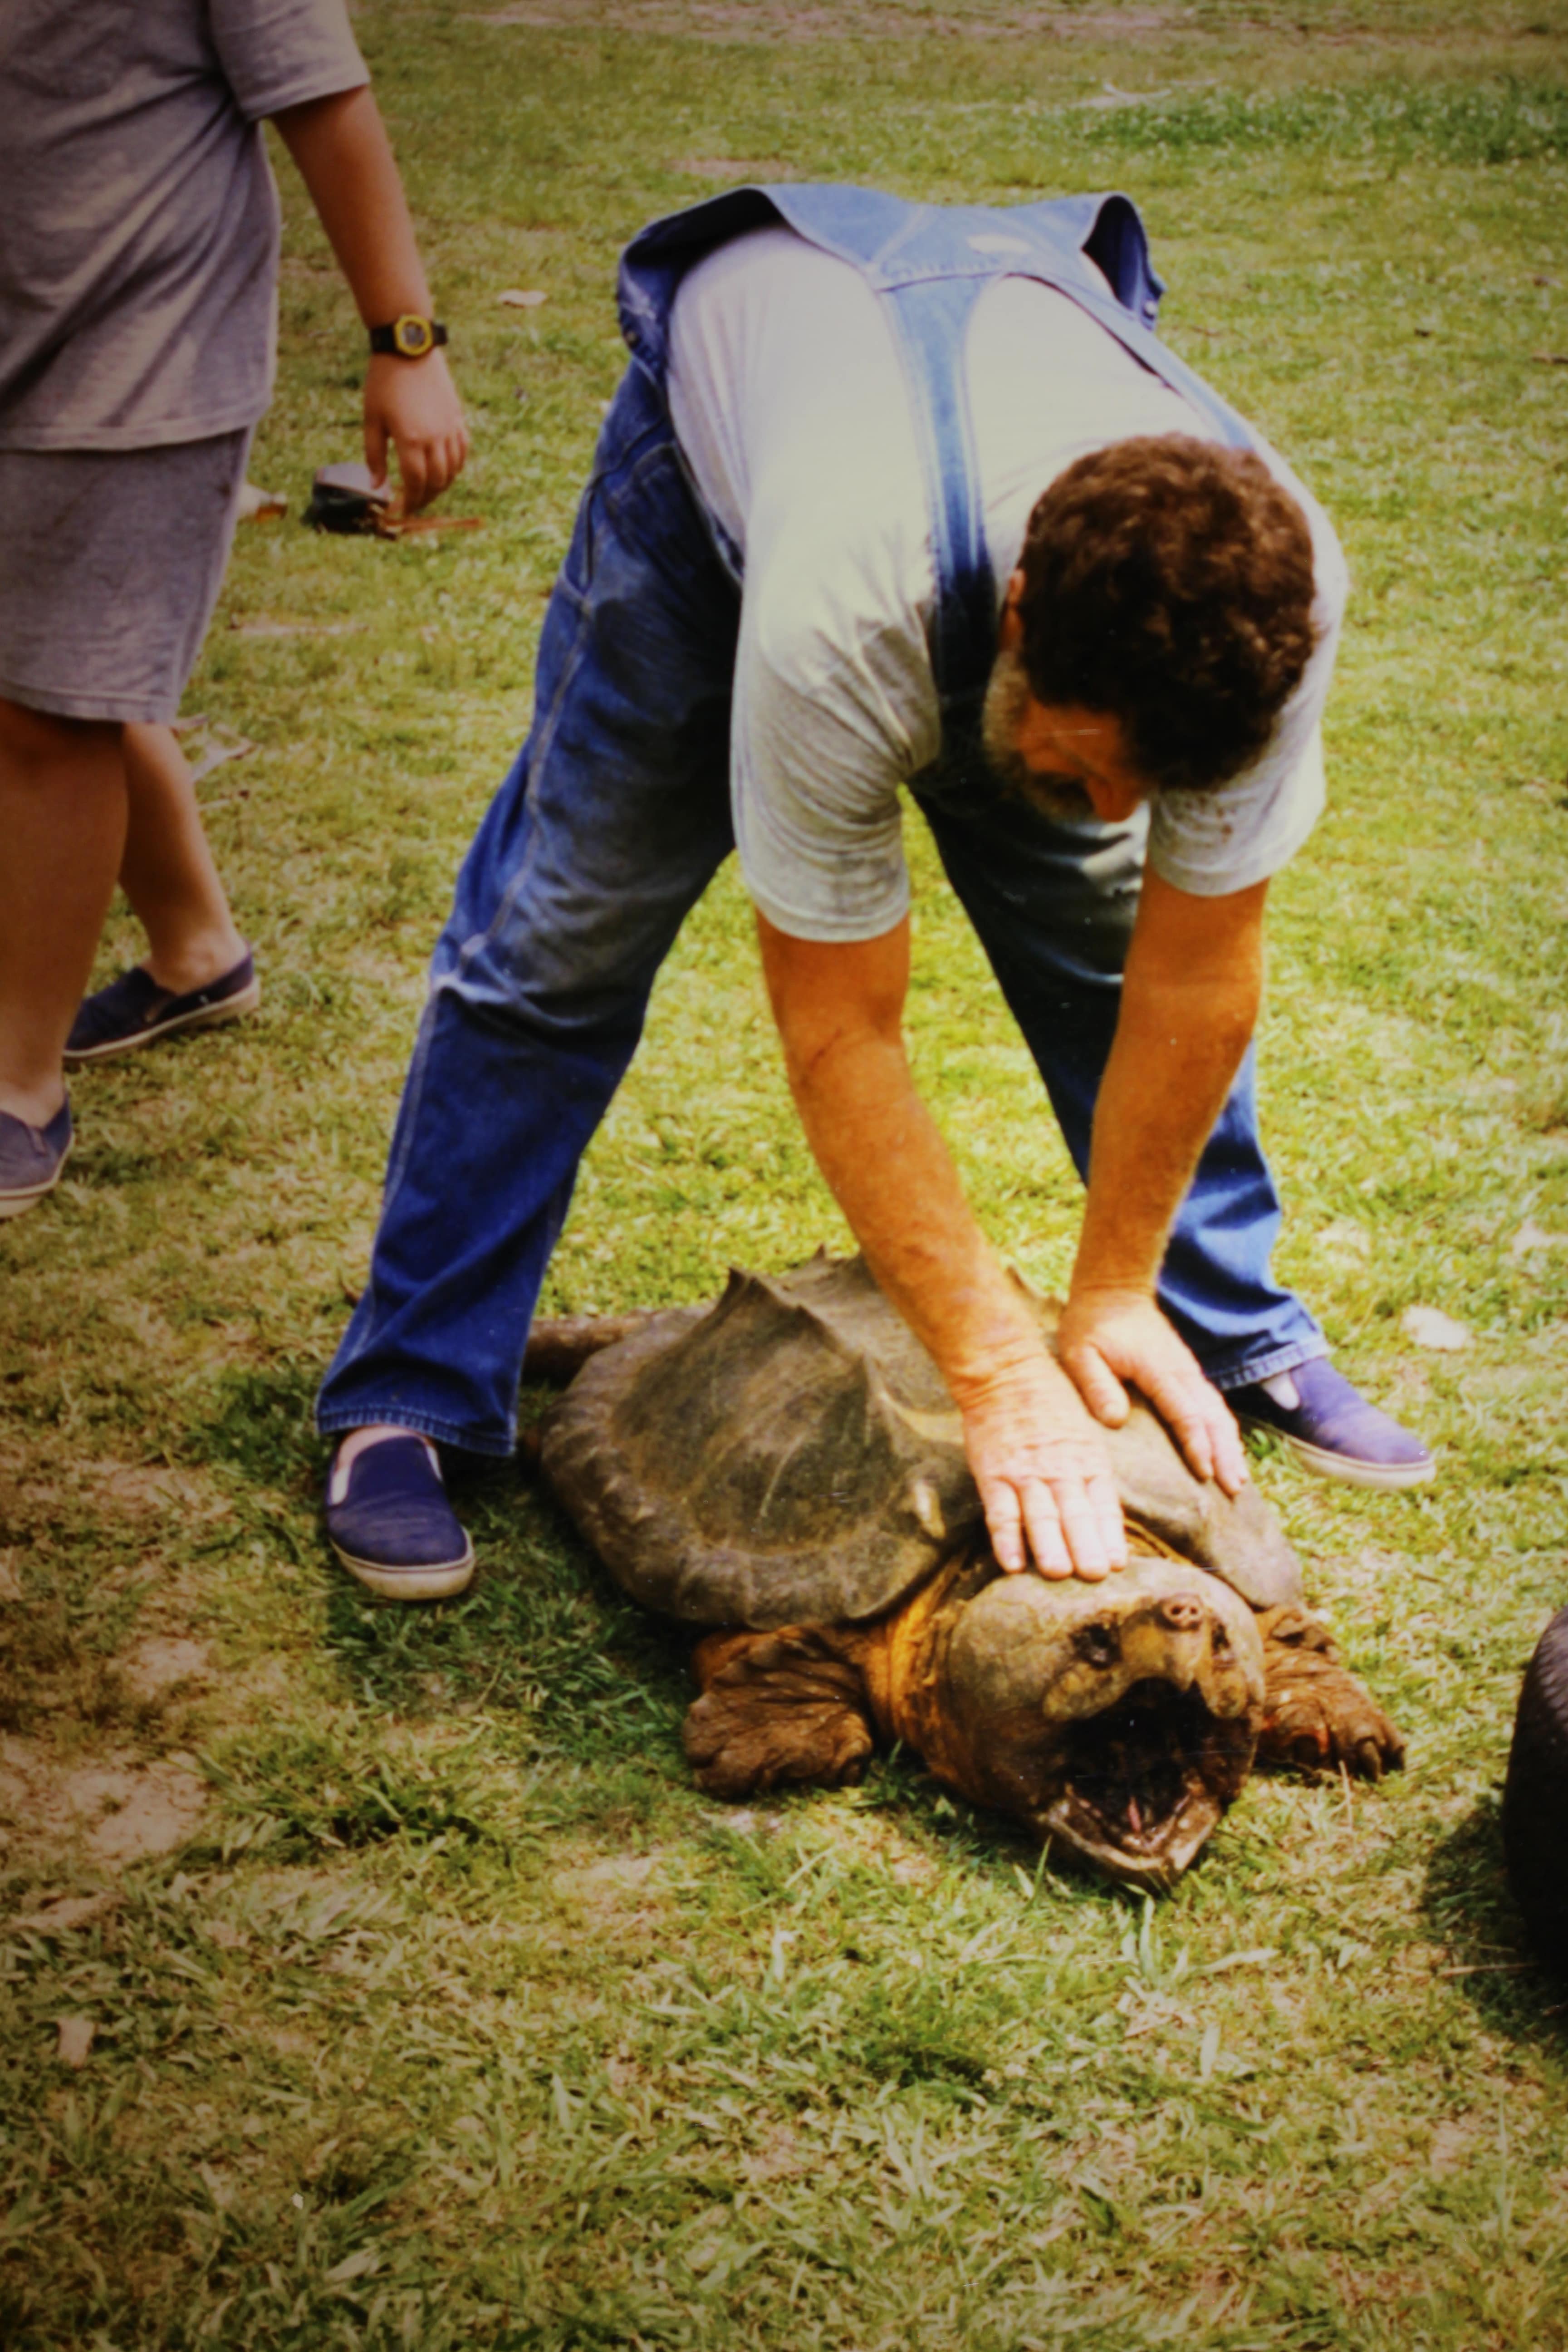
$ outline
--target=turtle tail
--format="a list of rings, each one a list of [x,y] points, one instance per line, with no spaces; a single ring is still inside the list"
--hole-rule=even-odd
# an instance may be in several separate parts
[[[531,1326],[523,1358],[523,1381],[565,1387],[591,1357],[643,1331],[657,1318],[653,1310],[637,1310],[617,1315],[537,1318]]]

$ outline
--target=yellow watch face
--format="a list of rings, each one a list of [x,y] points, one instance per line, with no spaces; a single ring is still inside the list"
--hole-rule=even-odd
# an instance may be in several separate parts
[[[431,320],[416,314],[405,314],[396,320],[394,326],[394,337],[396,349],[401,355],[407,357],[420,357],[434,346],[434,333]]]

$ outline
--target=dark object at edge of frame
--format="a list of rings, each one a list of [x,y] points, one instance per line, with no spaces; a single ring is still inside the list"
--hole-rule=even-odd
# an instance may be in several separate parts
[[[1568,1978],[1568,1606],[1559,1610],[1543,1633],[1527,1669],[1519,1703],[1503,1801],[1502,1829],[1508,1876],[1541,1961]]]

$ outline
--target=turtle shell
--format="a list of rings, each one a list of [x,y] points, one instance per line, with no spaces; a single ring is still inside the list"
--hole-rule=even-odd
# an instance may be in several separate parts
[[[641,1604],[693,1625],[755,1628],[868,1622],[912,1593],[983,1520],[955,1408],[934,1362],[880,1292],[863,1260],[818,1256],[778,1278],[732,1272],[721,1299],[700,1318],[678,1309],[590,1358],[544,1422],[541,1460],[553,1490],[625,1591]],[[1233,1502],[1193,1476],[1153,1413],[1137,1405],[1123,1430],[1104,1433],[1126,1514],[1172,1550],[1220,1576],[1256,1608],[1300,1598],[1300,1567],[1273,1514],[1250,1486]],[[1025,1291],[1048,1339],[1056,1310]]]

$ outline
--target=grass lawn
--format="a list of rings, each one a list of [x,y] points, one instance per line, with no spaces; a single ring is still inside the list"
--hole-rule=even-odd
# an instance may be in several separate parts
[[[255,742],[203,785],[213,835],[268,992],[258,1021],[77,1078],[79,1150],[55,1202],[0,1232],[0,2344],[31,2347],[725,2347],[843,2352],[1562,2352],[1568,2345],[1568,1997],[1529,1965],[1501,1877],[1497,1800],[1522,1663],[1568,1584],[1568,4],[1419,0],[366,0],[356,19],[403,161],[475,434],[472,466],[447,503],[484,528],[387,544],[315,539],[296,521],[314,467],[355,455],[360,332],[288,166],[279,390],[251,471],[293,501],[288,522],[246,527],[188,705]],[[1063,1876],[895,1759],[856,1790],[725,1811],[689,1785],[677,1738],[687,1695],[681,1642],[635,1614],[521,1475],[495,1469],[464,1494],[484,1570],[460,1602],[402,1613],[374,1606],[331,1565],[318,1531],[310,1400],[363,1274],[390,1121],[456,860],[527,722],[535,635],[619,353],[611,294],[616,247],[646,219],[737,178],[789,173],[1003,204],[1089,185],[1129,190],[1150,223],[1171,340],[1283,446],[1342,526],[1357,588],[1330,720],[1331,812],[1274,893],[1263,1059],[1267,1137],[1289,1203],[1281,1266],[1322,1315],[1342,1365],[1441,1449],[1439,1482],[1406,1498],[1319,1489],[1275,1457],[1258,1465],[1347,1652],[1410,1738],[1410,1769],[1379,1790],[1258,1780],[1178,1893],[1157,1906]],[[844,1234],[791,1121],[740,886],[725,872],[662,977],[645,1047],[585,1167],[546,1304],[576,1310],[704,1297],[732,1260],[777,1268]],[[912,1051],[992,1235],[1044,1287],[1065,1279],[1079,1202],[1030,1066],[913,819],[919,905]],[[1457,1318],[1468,1347],[1431,1353],[1403,1325],[1414,1305]],[[101,974],[140,949],[117,911]]]

